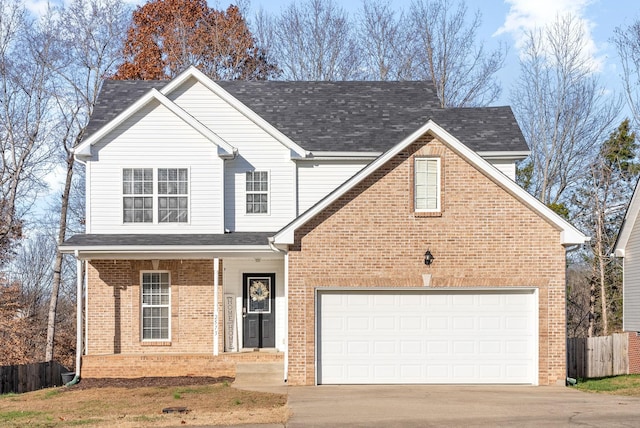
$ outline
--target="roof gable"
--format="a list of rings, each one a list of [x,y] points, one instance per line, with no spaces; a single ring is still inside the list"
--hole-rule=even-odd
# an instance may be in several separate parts
[[[295,231],[321,212],[335,201],[357,185],[425,133],[433,135],[507,191],[539,215],[561,231],[561,244],[566,245],[581,244],[588,241],[587,237],[541,202],[528,193],[513,181],[503,174],[433,121],[429,121],[391,149],[384,153],[342,185],[274,235],[271,241],[273,245],[290,245],[294,243]]]
[[[305,157],[306,151],[288,137],[245,104],[228,92],[219,84],[215,82],[195,67],[191,65],[188,69],[172,80],[159,90],[166,96],[193,77],[212,92],[249,119],[294,153],[299,157]]]
[[[144,107],[153,101],[157,101],[179,118],[217,146],[221,157],[233,157],[237,150],[223,139],[177,105],[156,89],[151,88],[147,93],[86,139],[75,149],[74,153],[80,157],[89,157],[91,154],[91,146],[96,143]]]
[[[384,153],[430,120],[437,123],[474,151],[514,159],[526,157],[529,150],[511,109],[506,107],[459,108],[441,109],[430,83],[418,81],[386,82],[364,81],[319,82],[253,81],[212,81],[196,69],[189,69],[172,81],[105,81],[86,134],[91,135],[111,120],[122,110],[151,88],[157,88],[164,94],[168,94],[191,77],[195,78],[257,123],[300,156],[303,152],[346,153]]]
[[[625,257],[625,253],[627,245],[637,221],[640,210],[640,191],[639,189],[640,181],[638,181],[635,188],[630,202],[628,207],[614,247],[614,255],[617,257]]]

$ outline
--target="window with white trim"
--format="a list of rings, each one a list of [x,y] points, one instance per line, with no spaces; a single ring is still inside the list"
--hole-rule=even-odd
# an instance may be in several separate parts
[[[123,171],[123,223],[149,223],[153,222],[153,170],[150,168],[125,168]]]
[[[188,170],[185,168],[158,168],[158,222],[180,223],[184,223],[188,222]]]
[[[170,340],[170,280],[168,272],[142,272],[142,340]]]
[[[440,158],[432,158],[416,157],[414,165],[414,208],[416,212],[436,212],[440,211]]]
[[[246,214],[264,214],[268,213],[268,198],[269,194],[268,171],[248,171],[246,174]]]

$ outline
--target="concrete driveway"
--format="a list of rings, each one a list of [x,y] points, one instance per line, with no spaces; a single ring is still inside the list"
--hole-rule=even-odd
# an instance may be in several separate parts
[[[511,427],[553,427],[574,426],[597,427],[640,427],[640,398],[583,393],[573,389],[561,387],[504,386],[393,386],[336,386],[288,387],[289,401],[293,414],[286,428],[311,427]]]

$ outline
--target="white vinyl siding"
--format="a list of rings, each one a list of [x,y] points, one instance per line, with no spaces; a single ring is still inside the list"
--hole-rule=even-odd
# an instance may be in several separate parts
[[[640,225],[637,219],[634,225],[625,249],[623,276],[623,327],[624,331],[640,331]]]
[[[224,229],[222,200],[223,182],[223,162],[218,155],[218,147],[157,102],[152,102],[109,134],[93,147],[91,166],[87,171],[90,188],[88,228],[92,233],[222,233]],[[124,223],[123,218],[123,193],[122,184],[123,170],[129,168],[152,168],[156,176],[159,168],[185,167],[189,168],[188,199],[189,208],[188,223],[162,223],[157,221],[158,207],[154,199],[154,223]],[[154,193],[157,194],[157,184],[154,184]]]
[[[516,179],[516,166],[515,161],[511,160],[495,159],[488,159],[489,163],[490,163],[513,181],[517,180]]]
[[[298,161],[297,166],[298,196],[298,214],[303,213],[354,175],[370,162],[369,160],[352,160],[348,161],[338,160],[325,160],[321,161]]]
[[[142,340],[170,340],[170,311],[171,307],[170,294],[170,276],[168,272],[142,272],[142,297],[141,301],[142,329]]]
[[[414,200],[415,212],[435,212],[440,211],[440,158],[426,158],[416,157],[414,167]]]
[[[233,159],[226,160],[224,166],[225,228],[231,231],[277,231],[291,221],[296,215],[295,163],[291,159],[291,151],[248,118],[194,79],[189,80],[167,96],[232,146],[238,149],[238,155]],[[251,170],[260,171],[269,171],[269,214],[259,215],[246,213],[246,172]],[[195,204],[195,196],[192,191],[191,200]],[[195,177],[191,178],[195,186]]]

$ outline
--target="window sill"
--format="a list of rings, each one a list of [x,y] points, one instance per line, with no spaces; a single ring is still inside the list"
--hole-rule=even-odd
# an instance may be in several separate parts
[[[142,347],[146,346],[157,347],[161,346],[165,347],[167,346],[171,346],[172,343],[169,341],[143,341],[141,342],[140,343]]]
[[[414,217],[442,217],[443,214],[442,211],[437,211],[439,212],[413,212]]]

